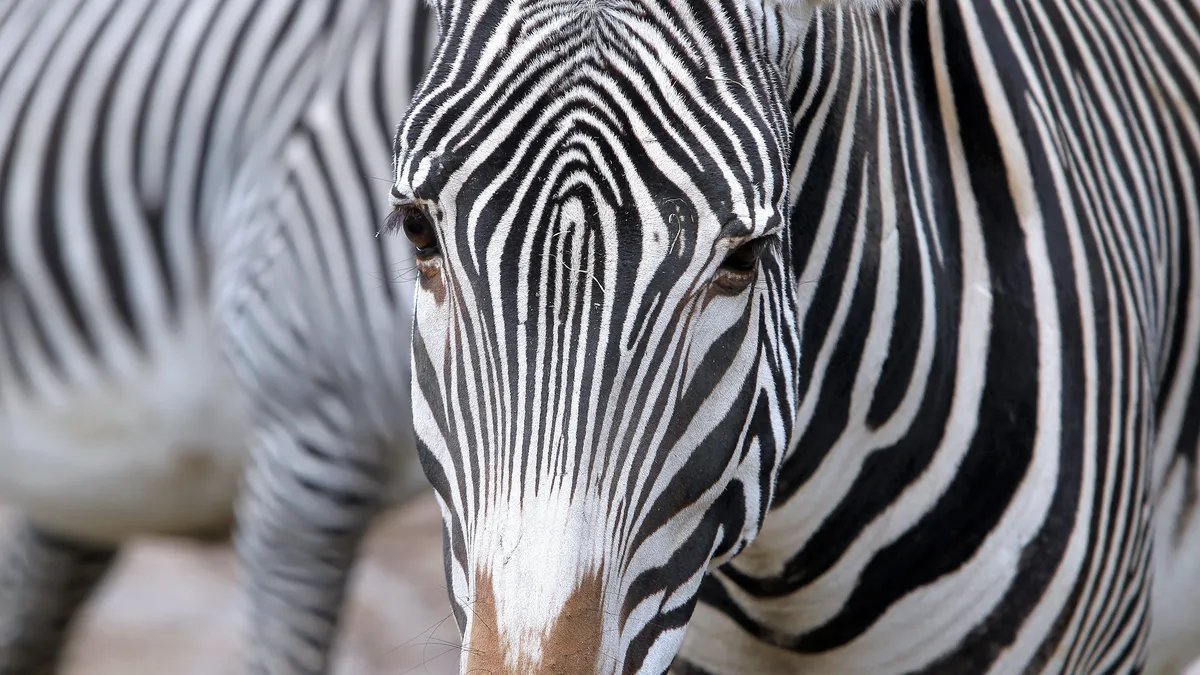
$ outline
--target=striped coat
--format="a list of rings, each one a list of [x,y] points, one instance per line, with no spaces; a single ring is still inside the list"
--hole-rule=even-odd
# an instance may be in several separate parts
[[[324,673],[357,540],[379,507],[422,488],[407,416],[408,365],[389,350],[407,343],[411,298],[403,243],[377,238],[390,159],[389,140],[437,33],[430,14],[417,2],[284,0],[0,0],[0,500],[23,516],[0,556],[0,674],[53,673],[71,619],[129,537],[148,533],[210,537],[228,535],[249,452],[263,460],[245,481],[238,539],[251,617],[245,628],[249,666],[256,673]],[[307,304],[303,330],[313,339],[323,325],[336,325],[343,333],[324,345],[311,341],[280,361],[263,310],[292,306],[304,285]],[[344,394],[337,438],[313,444],[327,410],[295,394],[316,387]],[[275,470],[282,427],[305,441],[302,454]],[[318,258],[303,271],[269,259],[281,247]],[[354,474],[356,451],[377,460],[369,483]],[[277,529],[282,513],[300,513],[305,527]],[[332,525],[346,519],[357,524],[344,532]]]
[[[413,345],[415,423],[424,464],[444,509],[448,587],[466,643],[463,673],[903,673],[1170,673],[1200,649],[1200,526],[1196,518],[1200,332],[1200,6],[1193,0],[926,0],[922,2],[438,0],[443,39],[397,135],[392,227],[413,242],[420,271]]]

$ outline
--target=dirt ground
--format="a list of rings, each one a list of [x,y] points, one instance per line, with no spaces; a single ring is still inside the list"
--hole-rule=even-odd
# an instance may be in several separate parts
[[[226,546],[202,546],[176,540],[138,542],[129,552],[87,612],[70,653],[64,675],[211,675],[237,672],[237,627],[238,599],[232,551]],[[336,660],[335,675],[447,675],[457,672],[459,638],[448,607],[442,569],[440,519],[435,501],[430,497],[384,519],[373,534],[354,583],[344,635]]]
[[[139,542],[128,553],[87,612],[68,657],[65,675],[211,675],[237,672],[238,597],[232,552],[225,546],[204,546],[173,540]],[[429,496],[385,518],[372,535],[355,580],[342,641],[338,650],[334,675],[450,675],[457,672],[459,638],[449,611],[442,572],[439,516],[435,501]],[[1193,667],[1184,675],[1200,675],[1199,665]]]

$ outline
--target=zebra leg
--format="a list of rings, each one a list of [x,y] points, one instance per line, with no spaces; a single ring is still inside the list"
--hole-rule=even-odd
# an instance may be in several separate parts
[[[363,450],[333,434],[299,437],[289,430],[301,428],[311,432],[314,424],[267,428],[256,434],[253,457],[238,514],[237,552],[249,593],[247,659],[249,672],[255,675],[319,675],[329,672],[331,650],[339,623],[349,575],[364,536],[379,509],[390,472],[382,461],[362,460]]]
[[[71,625],[79,609],[109,570],[116,556],[117,548],[78,542],[53,535],[23,520],[0,552],[0,675],[50,675],[56,671]]]

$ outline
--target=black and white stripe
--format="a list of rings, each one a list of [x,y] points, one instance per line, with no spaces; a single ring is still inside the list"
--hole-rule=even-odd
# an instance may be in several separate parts
[[[421,249],[413,351],[415,421],[425,466],[444,508],[447,576],[468,646],[463,672],[666,672],[695,673],[1015,673],[1176,672],[1200,647],[1200,527],[1195,520],[1200,399],[1195,377],[1200,345],[1200,6],[1193,1],[927,0],[921,2],[440,0],[443,41],[396,139],[395,221]],[[756,280],[730,292],[730,278],[750,259]]]
[[[325,673],[345,581],[360,536],[378,506],[420,488],[407,415],[408,366],[391,352],[408,344],[411,286],[404,282],[404,246],[375,237],[380,221],[379,179],[386,180],[391,137],[437,33],[427,8],[412,1],[183,0],[16,0],[0,3],[0,499],[20,510],[23,520],[0,574],[0,674],[24,674],[54,667],[69,621],[124,538],[141,533],[227,535],[249,448],[259,467],[280,461],[271,471],[253,471],[241,508],[239,550],[247,575],[251,620],[246,632],[250,668],[259,673]],[[287,336],[257,331],[253,322],[298,301],[306,338],[285,355],[271,351]],[[314,253],[321,262],[285,280],[268,258],[281,241],[290,254]],[[320,416],[298,392],[316,389],[343,402],[336,420]],[[354,458],[368,446],[379,460],[365,481]],[[283,457],[279,446],[297,439],[307,455]],[[331,520],[355,525],[335,534]]]

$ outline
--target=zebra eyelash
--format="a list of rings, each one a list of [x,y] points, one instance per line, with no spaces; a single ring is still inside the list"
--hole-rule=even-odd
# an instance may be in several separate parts
[[[395,235],[401,233],[403,230],[404,209],[411,208],[406,205],[395,205],[385,218],[379,230],[376,235],[377,237],[381,234],[388,235]]]
[[[377,238],[380,234],[391,235],[404,232],[403,228],[405,217],[413,211],[418,211],[432,223],[436,222],[433,211],[415,201],[407,200],[401,201],[393,200],[392,209],[384,218],[383,222],[376,234]]]
[[[748,244],[754,244],[758,246],[760,250],[760,256],[764,254],[777,252],[783,243],[781,229],[777,228],[748,239],[736,248]]]

